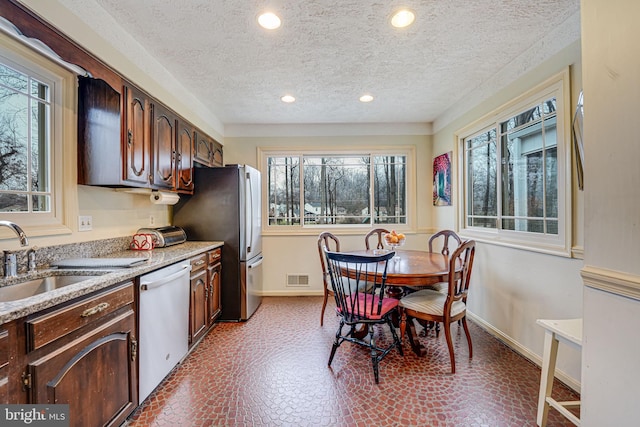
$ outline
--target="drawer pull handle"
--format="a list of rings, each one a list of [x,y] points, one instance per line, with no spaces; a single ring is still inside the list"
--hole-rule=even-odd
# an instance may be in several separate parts
[[[205,261],[204,260],[200,260],[196,262],[195,265],[198,266],[205,264]]]
[[[88,309],[84,311],[81,315],[81,317],[88,317],[96,314],[102,311],[103,311],[109,307],[109,303],[103,302],[94,307]]]

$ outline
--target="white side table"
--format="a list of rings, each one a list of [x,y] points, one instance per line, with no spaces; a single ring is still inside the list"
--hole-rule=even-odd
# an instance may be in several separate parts
[[[580,401],[573,401],[559,402],[552,398],[551,395],[555,374],[555,370],[558,347],[558,343],[562,342],[581,350],[582,340],[582,329],[583,319],[577,319],[555,320],[539,319],[535,322],[545,329],[544,348],[542,358],[542,367],[537,416],[537,426],[544,427],[546,424],[550,406],[556,409],[564,416],[577,426],[580,426],[580,419],[567,409],[567,408],[580,406]]]

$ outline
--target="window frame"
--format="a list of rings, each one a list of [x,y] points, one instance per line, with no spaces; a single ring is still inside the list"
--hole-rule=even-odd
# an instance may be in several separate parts
[[[268,219],[268,188],[266,179],[262,179],[262,195],[263,199],[262,218],[263,235],[284,235],[288,234],[305,235],[316,235],[321,228],[341,233],[360,233],[364,230],[379,227],[392,228],[396,230],[405,232],[413,230],[416,219],[416,163],[415,146],[363,146],[356,149],[335,147],[318,149],[313,147],[258,147],[259,168],[264,178],[268,173],[268,167],[267,158],[273,157],[332,156],[369,155],[373,156],[392,155],[402,155],[406,157],[406,224],[326,224],[270,225]],[[300,196],[301,210],[304,198]],[[373,193],[373,184],[369,189]],[[301,167],[301,183],[303,171]]]
[[[571,120],[569,70],[567,68],[557,74],[456,132],[455,136],[457,155],[459,164],[458,173],[458,229],[462,236],[484,242],[560,256],[571,257],[572,228],[572,184],[570,118]],[[471,227],[467,225],[468,206],[467,171],[465,140],[476,136],[490,129],[496,129],[500,135],[500,124],[512,117],[552,97],[556,98],[557,165],[558,213],[558,235],[492,228]],[[496,173],[497,186],[496,193],[498,211],[497,215],[499,224],[502,217],[502,145],[499,137],[496,143],[497,156]]]
[[[77,172],[77,150],[76,145],[77,137],[76,122],[77,92],[76,75],[57,64],[47,57],[36,52],[25,43],[21,43],[12,38],[0,33],[0,59],[10,67],[50,84],[50,145],[49,149],[50,161],[50,174],[51,208],[50,212],[0,212],[1,219],[14,222],[21,226],[29,237],[46,236],[71,233],[74,215],[73,207],[77,206],[76,176]],[[16,234],[5,228],[0,230],[0,239],[14,239]]]

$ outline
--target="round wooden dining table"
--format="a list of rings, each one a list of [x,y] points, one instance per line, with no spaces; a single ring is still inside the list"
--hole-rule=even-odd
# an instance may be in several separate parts
[[[389,263],[387,269],[387,279],[386,284],[392,286],[426,286],[441,282],[448,281],[449,265],[449,257],[439,253],[434,253],[426,251],[412,250],[396,250],[396,256]],[[365,250],[349,251],[350,254],[367,255],[378,255],[384,253],[377,249],[372,250]]]
[[[447,282],[449,273],[449,257],[438,252],[433,252],[414,250],[396,250],[396,256],[388,262],[386,285],[388,286],[387,293],[390,297],[400,299],[404,292],[402,287],[407,286],[416,287],[432,285],[441,282]],[[414,344],[411,349],[418,355],[423,357],[426,353],[426,348],[419,343],[414,323],[408,321],[406,330],[411,336],[410,342]],[[346,252],[350,254],[363,255],[378,255],[382,253],[378,248],[373,250],[359,250]],[[456,265],[456,274],[461,269],[461,265]]]

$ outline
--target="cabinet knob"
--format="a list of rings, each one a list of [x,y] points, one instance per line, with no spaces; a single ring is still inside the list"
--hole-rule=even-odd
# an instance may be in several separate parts
[[[133,134],[132,136],[132,131],[129,129],[127,133],[127,142],[130,147],[132,144]]]

